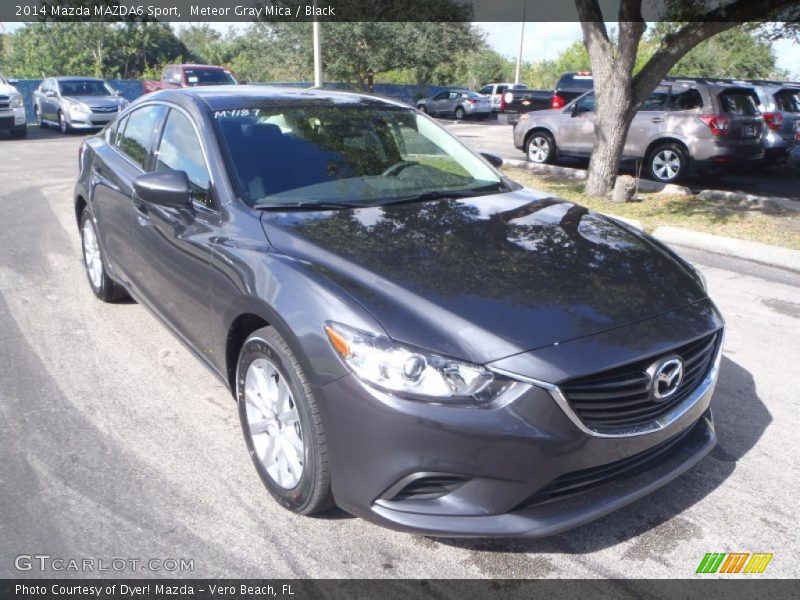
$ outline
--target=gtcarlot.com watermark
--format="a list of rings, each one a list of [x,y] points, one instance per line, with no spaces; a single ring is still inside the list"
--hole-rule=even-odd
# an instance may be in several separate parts
[[[20,554],[15,557],[14,566],[16,570],[21,571],[90,573],[99,572],[139,572],[146,571],[163,573],[194,572],[194,560],[182,558],[125,558],[121,557],[101,558],[87,558],[56,557],[46,554]]]

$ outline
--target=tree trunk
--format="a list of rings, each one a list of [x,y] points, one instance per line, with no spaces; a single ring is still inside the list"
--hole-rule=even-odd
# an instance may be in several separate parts
[[[605,91],[597,103],[595,113],[594,140],[585,189],[588,196],[599,197],[608,196],[613,188],[631,120],[634,114],[632,94],[625,90],[623,86],[616,86]]]

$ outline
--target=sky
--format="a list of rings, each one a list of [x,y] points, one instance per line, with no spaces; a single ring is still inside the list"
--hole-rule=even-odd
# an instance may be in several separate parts
[[[525,31],[522,57],[525,62],[554,58],[562,51],[574,42],[582,38],[580,24],[575,22],[535,22],[525,24]],[[486,32],[488,44],[499,53],[511,58],[516,58],[519,48],[520,35],[522,23],[494,23],[474,23]],[[800,79],[800,45],[790,40],[781,40],[772,43],[778,60],[778,67],[789,71],[795,80]],[[230,26],[242,27],[243,23],[211,23],[213,27],[225,32]],[[20,23],[5,23],[5,29],[10,32],[23,24]]]

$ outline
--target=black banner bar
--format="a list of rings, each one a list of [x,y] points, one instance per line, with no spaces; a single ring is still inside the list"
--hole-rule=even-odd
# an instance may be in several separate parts
[[[284,22],[317,20],[324,22],[517,22],[522,21],[524,8],[525,22],[574,22],[579,20],[574,0],[231,0],[1,0],[0,5],[0,22],[55,21],[104,21],[157,20],[165,22]],[[734,0],[697,0],[693,2],[675,2],[671,0],[643,0],[641,10],[644,21],[737,21],[736,14],[723,11],[708,12],[715,7],[728,4]],[[778,14],[763,13],[760,18],[766,21],[799,22],[800,6],[800,2]],[[604,20],[618,22],[621,0],[600,0]]]
[[[735,575],[725,579],[669,580],[381,580],[280,580],[276,579],[250,580],[175,579],[171,580],[90,579],[0,580],[0,598],[7,600],[172,600],[179,598],[186,600],[267,600],[271,599],[298,600],[325,598],[340,600],[376,599],[381,600],[412,600],[434,598],[438,600],[469,600],[476,599],[508,600],[524,598],[566,599],[575,600],[602,598],[626,599],[699,598],[706,600],[733,600],[755,598],[779,600],[797,597],[798,581],[761,579],[758,575]]]

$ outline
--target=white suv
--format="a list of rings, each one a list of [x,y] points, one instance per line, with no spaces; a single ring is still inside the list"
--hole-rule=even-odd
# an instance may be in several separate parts
[[[7,80],[0,74],[0,130],[8,130],[13,138],[22,138],[27,135],[26,116],[22,95],[18,91],[12,84],[17,82],[14,80]]]
[[[505,83],[492,83],[484,86],[479,90],[479,94],[486,96],[490,99],[490,105],[493,113],[499,112],[503,112],[503,104],[502,99],[503,95],[509,88],[520,89],[527,89],[527,85],[523,84]]]

